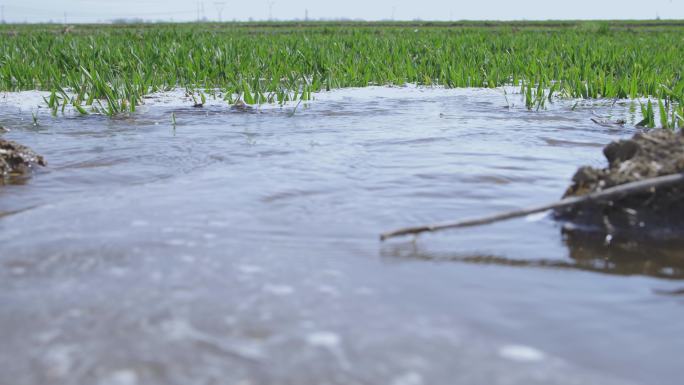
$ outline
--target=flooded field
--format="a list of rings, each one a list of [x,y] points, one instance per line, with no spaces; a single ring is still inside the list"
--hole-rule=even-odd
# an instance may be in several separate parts
[[[501,90],[396,88],[375,87],[316,94],[316,100],[297,106],[238,109],[216,102],[198,108],[172,93],[151,99],[134,114],[119,118],[69,115],[53,117],[41,108],[35,127],[29,102],[18,106],[16,94],[0,96],[0,124],[12,129],[2,137],[25,144],[44,156],[49,166],[0,190],[0,385],[64,384],[233,384],[347,384],[429,385],[436,384],[680,384],[684,346],[684,251],[672,245],[604,244],[604,238],[562,234],[561,226],[547,216],[535,216],[488,226],[379,243],[378,234],[393,228],[469,217],[533,205],[560,198],[577,166],[603,164],[602,147],[612,140],[633,135],[638,106],[626,101],[563,101],[548,105],[548,111],[527,111],[518,94],[505,97]],[[597,116],[628,121],[624,128],[599,126],[590,120]]]

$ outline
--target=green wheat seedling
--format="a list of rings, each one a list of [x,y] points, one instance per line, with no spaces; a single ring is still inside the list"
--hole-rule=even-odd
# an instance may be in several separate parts
[[[682,103],[684,99],[684,65],[680,57],[684,49],[684,26],[675,22],[583,22],[439,23],[313,23],[129,25],[125,26],[83,25],[66,34],[59,33],[59,27],[46,25],[0,25],[0,91],[37,90],[50,91],[46,103],[54,114],[71,106],[75,112],[114,115],[133,112],[147,94],[178,87],[193,90],[198,106],[205,99],[204,90],[217,90],[229,104],[241,100],[247,104],[284,103],[310,99],[313,92],[348,87],[415,84],[450,88],[515,86],[521,88],[525,106],[531,110],[541,110],[555,97],[586,99],[653,98],[662,127],[682,128]]]

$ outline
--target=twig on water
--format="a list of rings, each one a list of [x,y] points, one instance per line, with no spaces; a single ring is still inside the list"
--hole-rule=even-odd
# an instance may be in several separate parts
[[[620,128],[624,127],[625,123],[626,123],[625,120],[621,119],[615,121],[605,120],[598,120],[594,118],[590,118],[591,121],[600,126],[616,129],[614,128]]]
[[[488,216],[457,221],[403,228],[381,234],[380,241],[395,237],[414,234],[419,234],[425,232],[434,232],[442,230],[477,226],[489,224],[513,218],[521,217],[554,209],[569,207],[589,202],[606,200],[646,191],[679,183],[684,183],[684,173],[679,173],[647,179],[615,186],[604,190],[580,196],[566,198],[555,202],[539,206],[496,214]]]

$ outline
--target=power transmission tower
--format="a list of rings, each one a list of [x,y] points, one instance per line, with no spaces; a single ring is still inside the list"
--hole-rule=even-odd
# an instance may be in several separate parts
[[[0,23],[4,24],[5,23],[4,10],[4,5],[0,5]]]
[[[224,8],[226,3],[224,2],[214,2],[218,15],[218,21],[221,22],[222,20],[222,12]]]
[[[273,19],[272,10],[275,3],[275,1],[270,1],[268,2],[269,8],[269,21],[272,21]]]

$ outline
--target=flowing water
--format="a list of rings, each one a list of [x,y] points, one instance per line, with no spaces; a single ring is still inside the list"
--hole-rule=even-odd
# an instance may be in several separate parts
[[[511,109],[501,90],[449,90],[410,87],[353,89],[318,94],[315,101],[297,106],[234,110],[219,102],[192,109],[192,102],[170,95],[151,99],[134,114],[119,118],[50,114],[42,108],[34,127],[31,109],[9,94],[0,99],[0,124],[13,129],[3,137],[26,144],[45,156],[50,166],[0,190],[0,385],[58,384],[111,385],[160,384],[345,384],[399,385],[444,384],[681,384],[684,343],[684,257],[677,247],[603,243],[605,239],[565,235],[549,216],[536,216],[480,227],[379,243],[378,233],[398,227],[469,217],[533,205],[559,198],[578,165],[603,165],[602,145],[633,134],[634,104],[621,101],[557,101],[540,112],[522,109],[519,95],[508,95]],[[625,128],[605,128],[590,121],[595,114],[627,119]]]

